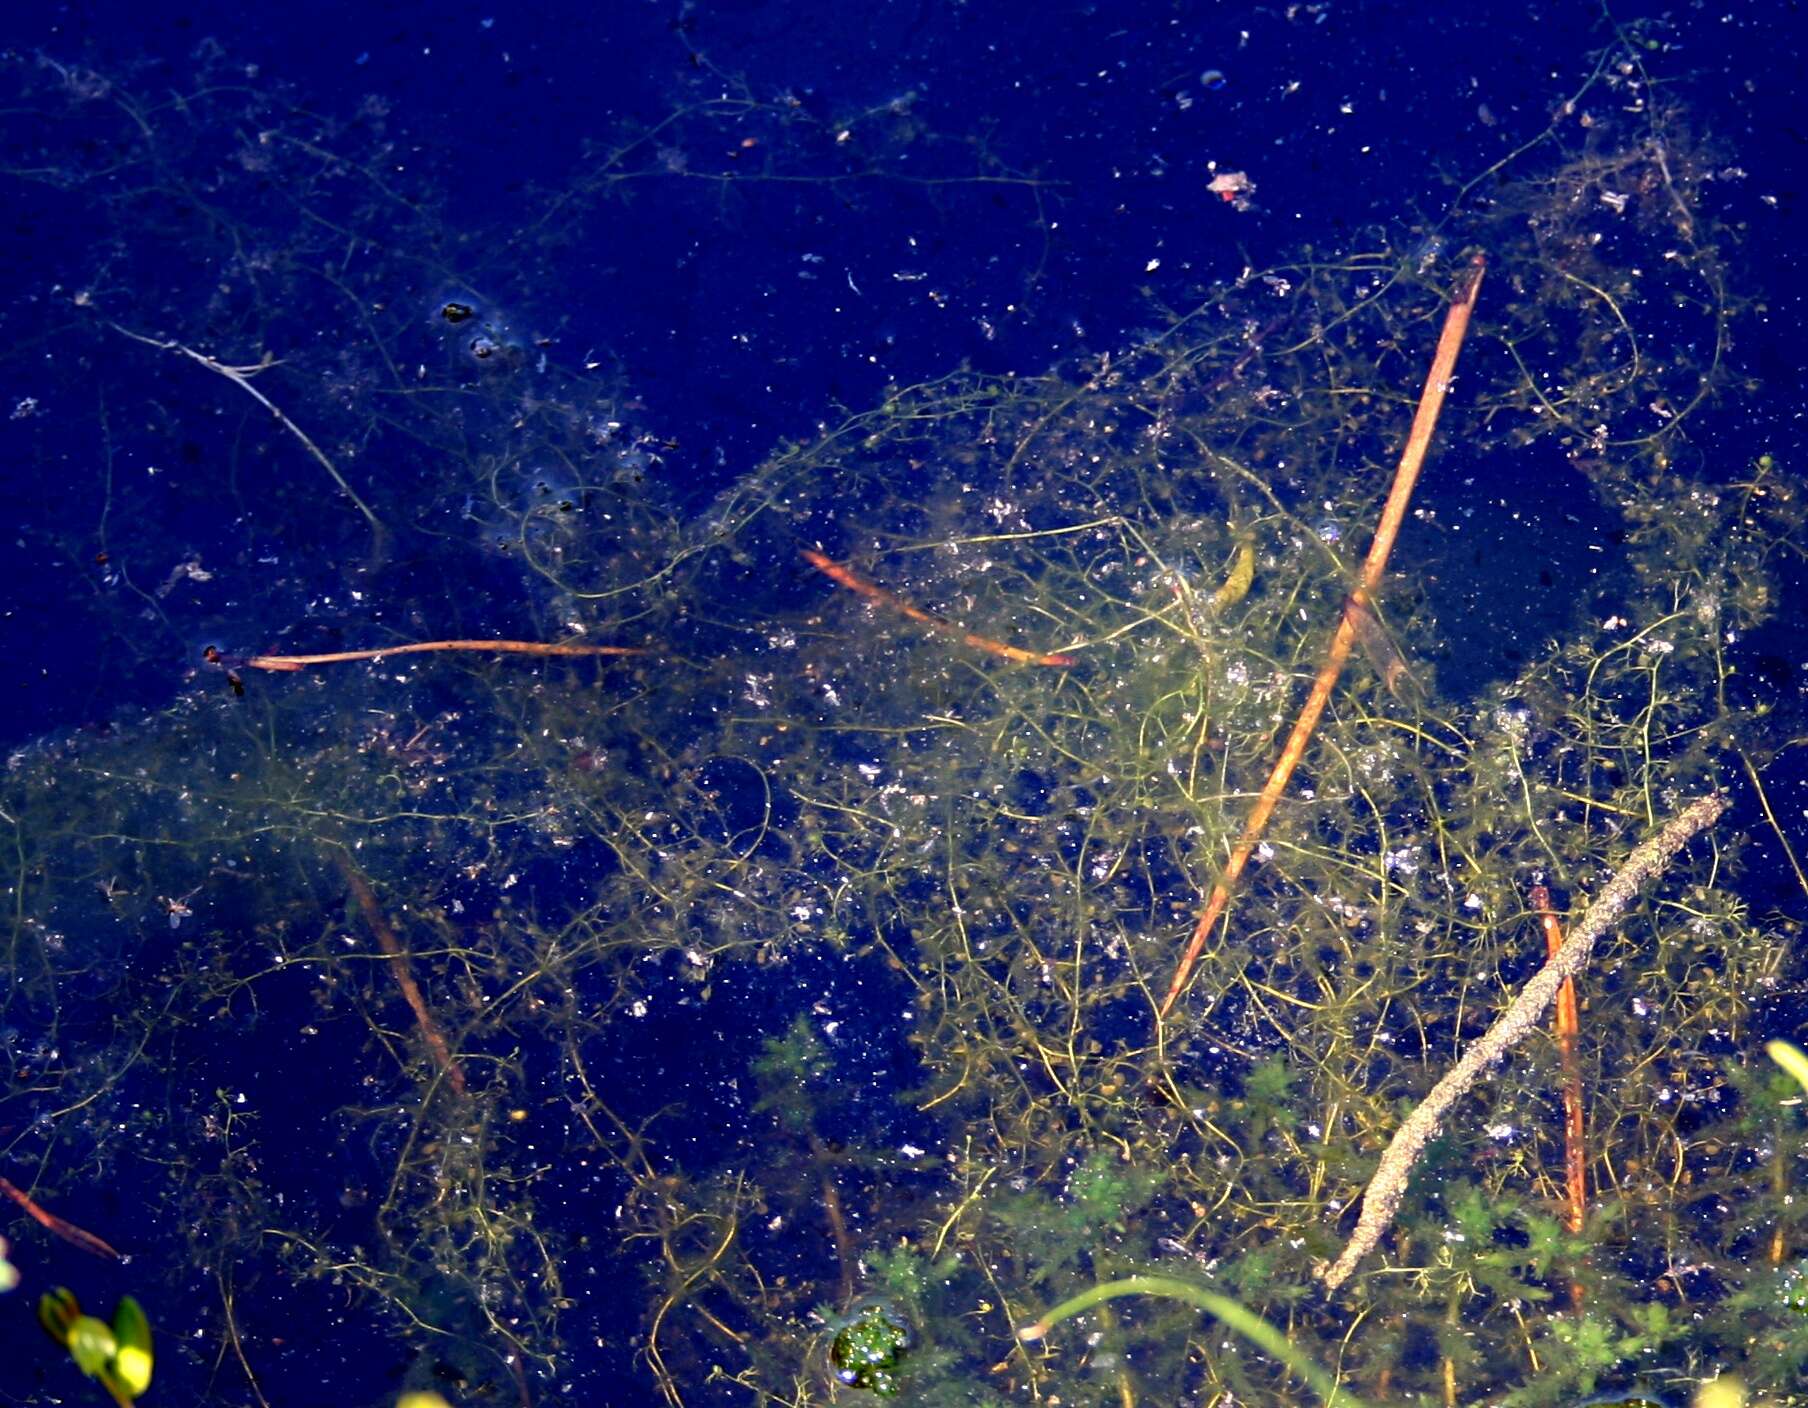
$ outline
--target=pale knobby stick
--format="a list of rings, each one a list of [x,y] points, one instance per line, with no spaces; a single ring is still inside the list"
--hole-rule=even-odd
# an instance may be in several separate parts
[[[1691,804],[1633,850],[1569,934],[1561,950],[1535,975],[1483,1036],[1474,1042],[1403,1123],[1383,1154],[1364,1196],[1356,1228],[1341,1254],[1320,1274],[1328,1290],[1338,1288],[1393,1223],[1414,1165],[1452,1107],[1496,1061],[1538,1025],[1566,979],[1576,975],[1587,965],[1596,941],[1635,898],[1641,886],[1664,869],[1684,845],[1721,815],[1730,802],[1723,795],[1710,795]]]

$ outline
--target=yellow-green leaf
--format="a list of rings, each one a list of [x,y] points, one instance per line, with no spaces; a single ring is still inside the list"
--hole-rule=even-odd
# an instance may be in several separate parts
[[[113,1331],[106,1323],[92,1316],[82,1315],[77,1317],[69,1327],[67,1346],[78,1367],[90,1377],[98,1377],[106,1370],[118,1347]]]
[[[79,1304],[73,1293],[67,1287],[57,1287],[41,1296],[38,1305],[38,1320],[48,1335],[60,1346],[67,1346],[71,1326],[81,1314]]]
[[[115,1387],[122,1389],[127,1397],[136,1398],[147,1390],[152,1376],[153,1362],[150,1327],[141,1306],[132,1296],[121,1297],[115,1312],[113,1330],[119,1345],[111,1365]]]
[[[1797,1081],[1808,1093],[1808,1053],[1791,1043],[1774,1039],[1766,1044],[1766,1051],[1774,1062]]]

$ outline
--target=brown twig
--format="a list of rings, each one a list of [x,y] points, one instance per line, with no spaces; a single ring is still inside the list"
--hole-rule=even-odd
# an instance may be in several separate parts
[[[1566,1223],[1572,1233],[1582,1232],[1586,1217],[1585,1127],[1581,1073],[1578,1054],[1579,1010],[1574,976],[1565,978],[1558,991],[1554,1022],[1559,1051],[1565,1121]],[[1530,900],[1540,919],[1546,941],[1548,961],[1554,961],[1564,946],[1565,939],[1547,888],[1539,883],[1530,889]]]
[[[807,1135],[813,1160],[818,1170],[825,1216],[837,1254],[840,1277],[840,1306],[845,1307],[852,1302],[858,1265],[858,1255],[849,1231],[835,1176],[836,1157],[813,1130],[808,1130]]]
[[[1556,957],[1531,978],[1502,1015],[1473,1043],[1404,1121],[1384,1151],[1363,1198],[1356,1227],[1339,1257],[1321,1273],[1327,1289],[1338,1288],[1385,1234],[1400,1206],[1414,1165],[1450,1110],[1487,1069],[1533,1029],[1564,983],[1586,966],[1598,937],[1613,924],[1646,882],[1662,871],[1685,844],[1720,816],[1729,804],[1725,796],[1715,795],[1698,799],[1634,849],[1573,928]]]
[[[1358,582],[1350,592],[1312,689],[1224,868],[1200,912],[1191,937],[1157,1013],[1164,1018],[1182,992],[1212,930],[1225,911],[1231,891],[1245,867],[1306,748],[1362,628],[1364,612],[1372,612],[1372,598],[1378,590],[1436,424],[1479,291],[1486,262],[1478,255],[1451,302],[1399,464]]]
[[[0,1177],[0,1193],[16,1202],[30,1217],[58,1237],[91,1254],[106,1259],[121,1260],[121,1254],[102,1239],[48,1211],[4,1177]]]
[[[454,1090],[461,1095],[467,1090],[463,1073],[438,1027],[412,974],[409,957],[387,920],[367,879],[347,854],[335,847],[335,860],[380,948],[389,962],[392,975],[414,1016],[430,1055]]]
[[[254,655],[235,662],[247,667],[280,672],[294,672],[313,665],[379,659],[389,656],[446,651],[517,654],[558,657],[600,657],[641,655],[647,652],[642,648],[618,646],[524,641],[455,639],[407,643],[380,648],[298,655]],[[210,646],[203,656],[211,663],[227,663],[229,658]]]
[[[936,632],[961,641],[966,645],[1018,663],[1055,667],[1070,667],[1078,664],[1077,657],[1064,654],[1032,652],[979,635],[920,608],[819,552],[806,549],[800,554],[813,566],[839,584],[888,607]]]

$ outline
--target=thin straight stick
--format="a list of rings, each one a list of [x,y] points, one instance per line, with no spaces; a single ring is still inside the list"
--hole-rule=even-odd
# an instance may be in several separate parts
[[[465,1079],[412,974],[409,956],[392,929],[364,875],[345,853],[335,849],[334,858],[352,891],[367,924],[390,965],[392,976],[414,1016],[430,1055],[455,1091],[462,1096],[466,1090]]]
[[[1385,569],[1433,435],[1476,302],[1486,263],[1478,254],[1450,304],[1426,382],[1376,532],[1356,586],[1350,592],[1313,687],[1219,878],[1215,881],[1157,1014],[1164,1019],[1182,992],[1212,930],[1225,911],[1231,893],[1301,759],[1364,624],[1361,613],[1372,612],[1372,599],[1381,585]]]
[[[1583,1231],[1586,1213],[1585,1130],[1581,1075],[1578,1052],[1579,1012],[1574,976],[1566,977],[1558,991],[1554,1019],[1555,1033],[1559,1048],[1565,1128],[1566,1225],[1573,1234]],[[1530,901],[1538,913],[1546,941],[1548,961],[1555,961],[1566,942],[1548,890],[1542,883],[1530,888]]]
[[[554,657],[599,657],[640,655],[646,653],[642,648],[618,646],[535,642],[531,641],[458,639],[408,643],[379,648],[299,655],[255,655],[235,662],[249,668],[285,672],[298,671],[308,666],[341,662],[380,659],[388,656],[447,651],[519,654]],[[215,650],[207,656],[211,663],[233,663]]]
[[[102,1239],[47,1210],[5,1178],[0,1177],[0,1193],[14,1201],[34,1220],[58,1237],[91,1254],[105,1259],[122,1260],[121,1254]]]
[[[1052,667],[1071,667],[1079,662],[1071,655],[1033,652],[979,635],[920,608],[819,552],[805,549],[801,554],[811,565],[844,587],[888,607],[936,632],[959,640],[969,646],[1018,663]]]

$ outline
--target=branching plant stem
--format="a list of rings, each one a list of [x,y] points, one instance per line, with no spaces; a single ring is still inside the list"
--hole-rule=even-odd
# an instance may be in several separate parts
[[[229,365],[176,341],[153,338],[112,322],[115,331],[142,344],[181,355],[233,383],[260,404],[282,427],[293,435],[306,451],[323,469],[368,522],[373,534],[373,557],[381,558],[386,550],[388,535],[386,526],[371,507],[357,492],[332,460],[306,432],[277,405],[251,382],[253,377],[279,363],[267,353],[265,361],[243,366]]]

